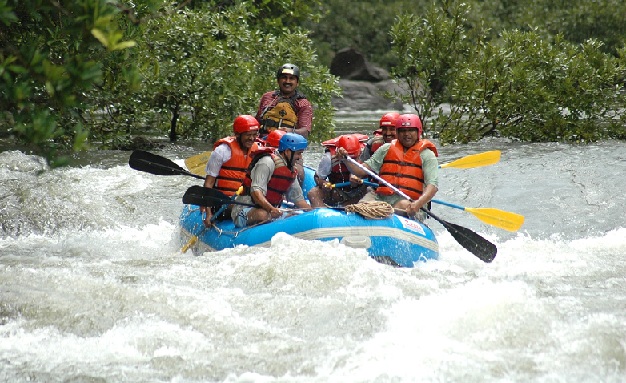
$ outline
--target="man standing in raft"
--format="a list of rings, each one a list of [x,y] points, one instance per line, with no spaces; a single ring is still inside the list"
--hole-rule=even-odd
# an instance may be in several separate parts
[[[298,90],[300,75],[300,69],[295,65],[290,63],[286,63],[280,67],[276,73],[276,78],[278,86],[278,90],[269,91],[262,95],[259,104],[258,110],[255,117],[259,121],[261,128],[259,133],[263,136],[276,129],[298,134],[305,138],[307,138],[312,129],[313,113],[313,108],[311,102]],[[302,184],[304,177],[303,159],[299,159],[296,164],[299,173],[298,178]]]

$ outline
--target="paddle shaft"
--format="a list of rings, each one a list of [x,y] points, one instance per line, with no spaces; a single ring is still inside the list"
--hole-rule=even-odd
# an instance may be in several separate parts
[[[476,233],[462,226],[450,223],[438,217],[427,209],[421,208],[426,214],[444,226],[455,239],[461,245],[484,262],[491,262],[495,257],[497,253],[497,249],[495,245],[485,239]],[[396,187],[388,182],[366,167],[349,157],[346,157],[346,159],[386,186],[405,199],[411,201],[413,200]]]

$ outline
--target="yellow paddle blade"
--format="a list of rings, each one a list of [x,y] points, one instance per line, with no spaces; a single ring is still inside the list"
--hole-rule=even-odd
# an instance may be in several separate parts
[[[206,165],[212,152],[211,151],[207,151],[202,153],[188,158],[184,161],[187,168],[191,173],[202,176],[206,176]]]
[[[500,161],[501,153],[499,150],[495,150],[466,156],[462,158],[446,163],[440,165],[440,168],[447,168],[449,167],[463,169],[480,167],[485,166],[492,165]]]
[[[492,208],[465,208],[464,210],[471,213],[480,220],[490,225],[513,232],[517,231],[522,225],[524,221],[524,216],[514,213]]]

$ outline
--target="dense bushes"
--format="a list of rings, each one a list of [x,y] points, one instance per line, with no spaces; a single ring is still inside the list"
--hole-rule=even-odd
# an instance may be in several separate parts
[[[255,112],[260,93],[275,87],[274,70],[285,61],[297,63],[302,68],[301,88],[316,107],[312,140],[326,138],[334,131],[331,97],[339,94],[337,79],[327,71],[334,51],[351,45],[359,49],[372,61],[389,69],[400,84],[410,91],[407,100],[425,120],[427,131],[445,142],[466,142],[493,134],[529,141],[557,140],[586,141],[610,137],[626,139],[624,116],[616,114],[626,105],[623,88],[626,76],[625,24],[626,2],[613,0],[554,2],[550,0],[438,0],[412,0],[349,2],[339,0],[197,1],[139,0],[135,1],[83,0],[55,3],[43,0],[0,0],[0,138],[13,138],[50,159],[55,166],[65,161],[61,153],[93,145],[103,148],[122,148],[138,135],[213,140],[227,133],[235,115]],[[443,102],[452,105],[449,113],[438,109]]]
[[[136,1],[125,6],[106,0],[83,0],[66,4],[35,0],[0,0],[0,23],[4,26],[0,35],[0,98],[3,113],[0,117],[0,135],[14,137],[53,161],[53,165],[64,163],[60,152],[85,148],[88,143],[103,148],[123,148],[138,134],[168,137],[172,140],[183,137],[213,140],[230,132],[234,116],[241,114],[254,114],[261,94],[276,87],[275,70],[285,62],[296,62],[302,69],[301,88],[317,109],[312,139],[327,137],[333,130],[331,96],[339,94],[337,79],[329,74],[328,68],[319,64],[310,39],[297,28],[288,29],[282,22],[312,17],[310,2],[294,9],[292,1],[273,1],[260,7],[250,2],[231,4],[216,2],[188,2],[180,6],[166,1],[150,0]],[[259,21],[259,14],[273,15]]]
[[[499,135],[525,141],[567,141],[586,142],[606,138],[626,138],[625,116],[620,114],[626,101],[623,89],[626,67],[623,55],[618,58],[603,51],[604,45],[596,40],[589,40],[582,44],[576,44],[565,40],[561,34],[548,38],[536,31],[503,31],[498,39],[486,39],[487,33],[467,27],[470,8],[464,3],[451,3],[448,9],[433,5],[418,18],[411,15],[399,17],[392,28],[393,50],[399,59],[394,69],[395,76],[411,93],[407,99],[425,121],[429,132],[439,137],[443,143],[474,141],[488,135]],[[450,103],[450,113],[436,108],[443,103]]]

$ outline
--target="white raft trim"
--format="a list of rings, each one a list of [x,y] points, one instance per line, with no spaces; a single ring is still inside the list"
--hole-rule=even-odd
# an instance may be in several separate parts
[[[362,227],[348,227],[326,228],[317,228],[289,235],[300,239],[311,240],[319,240],[325,238],[340,238],[350,236],[383,237],[390,237],[426,248],[439,253],[439,246],[437,242],[431,240],[400,229],[381,226],[371,227],[373,226],[364,226]],[[251,246],[252,247],[270,247],[272,241],[268,241]],[[200,242],[213,251],[216,251],[209,246],[201,241]],[[183,229],[187,235],[192,235],[185,229]]]

